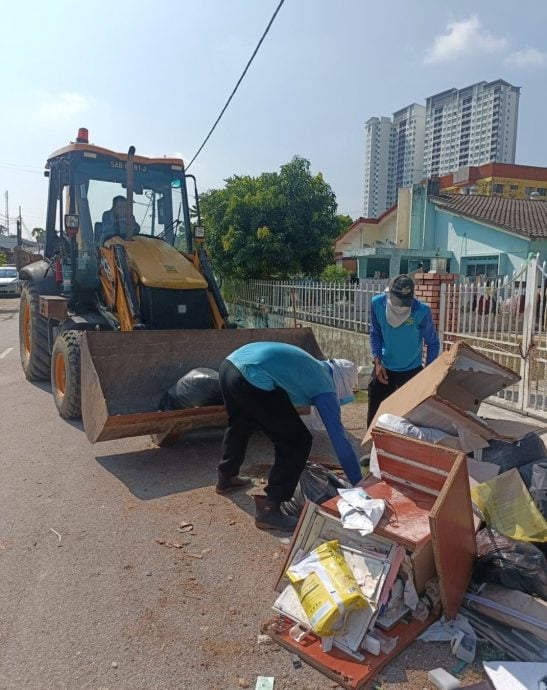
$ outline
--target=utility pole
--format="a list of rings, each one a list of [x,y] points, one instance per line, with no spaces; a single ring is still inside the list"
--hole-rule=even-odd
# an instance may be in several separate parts
[[[9,222],[9,195],[7,189],[5,192],[5,206],[6,228],[6,233],[9,237],[10,232],[9,231],[10,227]]]
[[[17,246],[22,246],[22,223],[21,210],[21,206],[19,206],[19,214],[17,220]]]

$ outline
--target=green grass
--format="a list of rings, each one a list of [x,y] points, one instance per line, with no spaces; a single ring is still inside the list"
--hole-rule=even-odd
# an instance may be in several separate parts
[[[360,403],[364,403],[368,402],[368,392],[365,390],[360,390],[355,393],[355,400],[354,402]]]

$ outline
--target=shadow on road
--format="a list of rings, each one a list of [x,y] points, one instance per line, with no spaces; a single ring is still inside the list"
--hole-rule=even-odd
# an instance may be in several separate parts
[[[216,467],[219,458],[222,435],[222,430],[202,431],[197,438],[184,437],[184,440],[172,446],[162,448],[153,447],[143,450],[104,456],[96,456],[96,461],[124,484],[134,496],[142,500],[150,500],[212,485],[216,480]]]
[[[134,496],[142,500],[149,500],[184,492],[200,488],[214,486],[217,479],[217,465],[221,455],[223,429],[197,430],[186,435],[175,445],[162,448],[154,447],[125,453],[96,456],[96,461],[125,485]],[[266,438],[258,433],[251,438],[246,460],[241,473],[250,475],[255,481],[258,490],[260,486],[260,479],[267,476],[273,455],[271,446]],[[254,513],[254,503],[243,491],[225,495],[247,512]]]

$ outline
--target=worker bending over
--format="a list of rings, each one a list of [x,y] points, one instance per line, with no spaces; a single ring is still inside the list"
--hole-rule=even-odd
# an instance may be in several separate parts
[[[374,365],[371,381],[368,388],[368,403],[367,428],[371,424],[381,403],[390,395],[423,369],[423,345],[427,346],[426,365],[430,364],[439,354],[439,340],[434,326],[430,306],[414,298],[414,283],[408,275],[399,275],[391,281],[389,288],[383,293],[372,298],[371,311],[370,342]]]
[[[278,529],[292,532],[298,519],[282,514],[280,504],[291,499],[310,453],[312,442],[312,436],[294,406],[315,406],[327,431],[341,465],[353,486],[362,478],[358,458],[345,433],[341,420],[340,405],[353,400],[353,383],[356,377],[356,366],[346,360],[319,361],[297,346],[274,342],[249,343],[236,350],[223,361],[219,370],[221,388],[228,416],[228,425],[224,437],[221,462],[218,467],[217,493],[222,493],[249,483],[248,479],[238,476],[244,460],[249,439],[255,429],[261,429],[275,446],[275,457],[265,489],[265,496],[255,496],[256,512],[255,525],[262,529]]]

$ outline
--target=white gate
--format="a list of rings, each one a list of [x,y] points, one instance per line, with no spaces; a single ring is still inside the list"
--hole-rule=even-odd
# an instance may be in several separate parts
[[[536,256],[526,262],[521,271],[510,279],[457,284],[442,286],[440,310],[441,317],[440,330],[443,348],[458,340],[465,340],[476,349],[519,374],[521,378],[519,383],[498,393],[492,401],[528,414],[547,417],[547,392],[546,265],[540,265]]]

